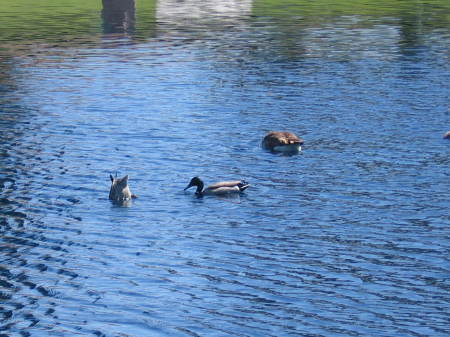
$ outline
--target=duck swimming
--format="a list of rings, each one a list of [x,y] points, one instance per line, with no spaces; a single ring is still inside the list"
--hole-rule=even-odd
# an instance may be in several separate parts
[[[250,186],[248,183],[243,180],[230,181],[226,181],[218,182],[208,186],[204,190],[204,184],[202,180],[198,177],[193,177],[187,187],[183,190],[186,190],[194,186],[198,187],[197,188],[195,194],[199,196],[208,195],[221,195],[241,193]]]
[[[270,131],[264,138],[262,142],[262,147],[267,150],[271,151],[280,152],[288,152],[292,153],[299,152],[304,141],[293,133],[289,132],[277,131]]]

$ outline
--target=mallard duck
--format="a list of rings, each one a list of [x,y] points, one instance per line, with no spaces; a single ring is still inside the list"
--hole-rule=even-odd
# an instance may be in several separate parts
[[[264,138],[262,142],[262,147],[267,150],[281,152],[297,152],[301,150],[301,145],[305,142],[301,138],[290,132],[270,131]]]
[[[204,184],[202,180],[198,177],[193,177],[187,187],[183,190],[186,190],[194,186],[198,187],[197,188],[195,194],[199,196],[208,195],[219,195],[234,194],[242,192],[250,186],[248,183],[243,180],[230,181],[226,181],[218,182],[208,186],[204,190]]]
[[[111,182],[111,186],[109,195],[109,199],[116,202],[121,202],[125,201],[130,200],[133,198],[137,198],[137,196],[131,193],[130,189],[128,185],[128,175],[125,176],[121,178],[117,178],[117,173],[115,179],[111,174],[110,176]]]

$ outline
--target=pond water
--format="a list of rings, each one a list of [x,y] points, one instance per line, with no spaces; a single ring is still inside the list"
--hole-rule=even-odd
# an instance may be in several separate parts
[[[0,143],[0,336],[448,336],[450,332],[450,263],[449,206],[450,142],[441,136],[450,129],[449,6],[445,0],[404,4],[383,0],[373,8],[361,1],[341,6],[324,1],[193,1],[123,2],[112,9],[97,3],[20,0],[12,6],[0,1]],[[195,197],[192,190],[182,191],[195,174],[208,183],[224,179],[245,179],[252,184],[245,194],[234,198]],[[262,151],[260,141],[268,130],[291,130],[306,140],[301,154],[287,157]],[[125,208],[109,203],[109,174],[128,175],[131,190],[139,197]]]

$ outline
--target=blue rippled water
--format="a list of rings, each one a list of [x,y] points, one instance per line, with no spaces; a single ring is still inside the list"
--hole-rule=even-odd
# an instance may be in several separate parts
[[[9,33],[7,45],[0,51],[0,336],[448,336],[450,332],[449,194],[450,142],[441,136],[450,129],[449,107],[450,69],[448,59],[449,25],[420,25],[416,21],[400,22],[395,17],[343,15],[317,21],[292,15],[282,20],[268,9],[266,15],[258,14],[256,2],[208,2],[208,7],[189,0],[180,8],[169,2],[156,2],[153,14],[132,11],[111,21],[100,7],[89,12],[80,9],[77,17],[91,20],[86,32],[65,32],[55,23],[48,32],[51,42],[40,36],[21,40]],[[235,198],[197,198],[183,187],[197,174],[209,184],[217,180],[243,178],[252,184],[245,194]],[[264,152],[259,145],[264,134],[271,129],[296,131],[306,142],[300,155],[286,156]],[[130,189],[139,197],[128,207],[119,207],[108,202],[109,174],[129,175]],[[53,42],[55,31],[69,36]],[[79,8],[57,7],[62,13]]]

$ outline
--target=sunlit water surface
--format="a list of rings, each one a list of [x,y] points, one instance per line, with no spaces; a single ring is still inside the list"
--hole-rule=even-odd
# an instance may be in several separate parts
[[[22,45],[2,53],[0,81],[0,166],[0,336],[448,336],[450,332],[449,191],[450,143],[441,137],[449,128],[449,30],[416,31],[417,39],[406,41],[395,18],[374,19],[359,25],[360,17],[339,17],[329,22],[310,26],[298,18],[297,25],[285,26],[274,18],[252,16],[249,2],[228,11],[223,21],[217,11],[205,21],[198,12],[176,21],[187,10],[171,12],[169,6],[157,7],[154,36],[134,41],[130,33],[100,35],[92,42]],[[220,179],[244,178],[252,184],[244,195],[234,198],[198,198],[183,189],[195,174],[210,183]],[[292,130],[306,140],[302,153],[294,157],[262,152],[259,141],[271,129]],[[139,197],[128,207],[117,207],[108,201],[109,174],[128,175],[131,189]]]

